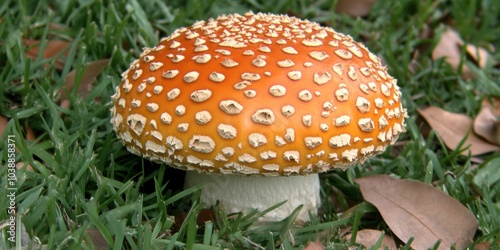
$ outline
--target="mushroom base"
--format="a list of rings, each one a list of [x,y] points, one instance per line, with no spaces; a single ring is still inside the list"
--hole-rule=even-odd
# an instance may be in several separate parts
[[[215,205],[218,200],[227,213],[243,212],[244,213],[254,209],[262,211],[280,202],[287,200],[285,204],[271,211],[260,218],[260,221],[278,221],[284,219],[290,215],[297,206],[304,204],[297,217],[296,223],[301,223],[309,221],[309,217],[308,213],[317,214],[317,209],[320,204],[320,186],[318,174],[312,174],[305,176],[275,177],[251,176],[234,176],[200,173],[193,171],[187,171],[185,186],[188,187],[199,185],[203,186],[201,201],[209,205]]]

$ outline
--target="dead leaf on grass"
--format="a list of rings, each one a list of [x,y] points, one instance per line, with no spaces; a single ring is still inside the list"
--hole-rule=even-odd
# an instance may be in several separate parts
[[[314,242],[309,242],[307,246],[303,249],[306,250],[324,250],[326,249],[324,245],[320,242],[316,241]]]
[[[424,109],[419,109],[418,111],[443,140],[447,147],[453,150],[456,149],[465,136],[467,137],[462,147],[465,148],[469,147],[469,150],[464,150],[461,155],[468,155],[470,150],[471,155],[478,155],[495,151],[500,151],[500,147],[489,143],[476,135],[472,130],[473,120],[468,116],[461,114],[452,113],[439,108],[430,106]]]
[[[455,69],[459,69],[458,68],[462,59],[461,48],[465,43],[457,32],[448,26],[441,35],[440,39],[438,43],[432,52],[432,59],[435,60],[445,57],[447,62]],[[471,44],[467,44],[466,49],[467,53],[472,57],[480,68],[485,68],[488,58],[490,57],[488,52],[483,48]],[[475,77],[474,73],[463,63],[461,71],[463,79],[469,79]]]
[[[364,229],[357,232],[356,238],[355,242],[364,246],[368,249],[370,249],[377,243],[383,232],[378,230],[370,229]],[[392,237],[386,234],[385,233],[382,240],[381,249],[386,249],[393,250],[397,249],[396,243]],[[346,240],[348,241],[351,239],[352,235],[350,234],[346,236]]]
[[[473,124],[474,132],[481,137],[487,141],[493,144],[500,146],[500,119],[495,115],[493,110],[492,110],[491,106],[486,106],[484,104],[480,112],[476,117]]]
[[[34,171],[32,167],[29,163],[25,162],[19,162],[17,163],[16,164],[16,169],[20,170],[21,169],[26,169],[24,170],[29,171],[33,172]]]
[[[197,225],[200,226],[204,226],[206,221],[210,221],[214,222],[216,217],[215,216],[215,211],[211,209],[202,209],[198,215],[197,218]],[[177,232],[180,228],[186,218],[187,214],[187,212],[182,212],[176,215],[174,220],[175,220],[174,224],[172,228],[172,232]]]
[[[35,133],[33,131],[29,126],[27,121],[26,123],[26,130],[25,134],[26,132],[25,138],[30,141],[35,141],[36,139]]]
[[[0,116],[0,137],[2,136],[5,129],[9,121],[8,119],[2,116]]]
[[[32,141],[36,140],[36,139],[34,132],[28,125],[26,121],[25,132],[25,139]],[[1,116],[0,117],[0,137],[2,136],[7,125],[9,121],[9,119],[5,117]]]
[[[88,64],[84,70],[83,74],[79,83],[77,93],[83,98],[85,98],[91,90],[95,79],[109,63],[110,59],[103,59],[99,60],[93,61]],[[71,92],[76,84],[77,70],[73,70],[65,77],[65,83],[64,87],[60,91],[62,101],[68,99],[67,93]]]
[[[437,241],[442,240],[438,249],[449,249],[454,243],[457,249],[463,249],[471,243],[478,224],[473,214],[458,201],[438,190],[426,184],[414,181],[397,179],[384,175],[377,175],[356,179],[355,182],[359,184],[363,196],[365,200],[373,204],[380,212],[384,220],[397,237],[406,243],[412,236],[414,239],[410,247],[417,249],[423,249],[432,248]]]
[[[474,250],[489,250],[493,249],[491,247],[492,244],[488,242],[481,242],[476,244],[475,243]]]
[[[490,108],[495,116],[500,116],[500,98],[494,97],[492,98],[488,98],[484,99],[482,103],[482,107],[486,107]]]
[[[59,40],[50,40],[45,43],[45,46],[41,56],[45,59],[52,58],[58,56],[62,52],[62,56],[68,56],[69,52],[69,48],[71,44],[70,42]],[[39,53],[40,47],[40,41],[38,40],[27,39],[23,39],[23,43],[26,47],[30,47],[30,49],[24,53],[29,58],[36,59]],[[55,67],[60,70],[64,68],[64,61],[61,59],[57,59],[55,63]]]
[[[100,231],[96,229],[87,229],[86,231],[87,233],[90,237],[92,241],[93,246],[98,250],[106,250],[108,246],[108,244],[105,239],[102,235]]]
[[[25,124],[24,129],[24,134],[25,134],[24,138],[29,141],[34,141],[36,140],[36,136],[34,132],[29,126],[28,120],[23,123]],[[6,127],[9,121],[9,118],[4,117],[0,115],[0,137],[2,137]],[[12,109],[19,108],[13,106]]]
[[[473,59],[479,67],[480,68],[485,68],[487,64],[488,60],[490,56],[487,50],[483,48],[470,44],[466,44],[466,51],[469,56]]]
[[[339,13],[343,13],[352,16],[356,17],[361,16],[367,16],[371,10],[373,5],[375,4],[376,0],[340,0],[337,4],[335,8],[335,11]]]

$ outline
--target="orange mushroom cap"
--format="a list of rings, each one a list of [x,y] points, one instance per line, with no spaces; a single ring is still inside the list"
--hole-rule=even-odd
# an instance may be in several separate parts
[[[146,48],[122,75],[122,81],[113,97],[112,117],[111,122],[119,138],[130,152],[157,162],[163,162],[182,169],[194,169],[205,172],[271,175],[292,175],[322,172],[337,168],[344,168],[382,152],[404,132],[406,112],[401,103],[401,94],[395,79],[388,74],[380,59],[350,37],[313,22],[283,15],[251,13],[227,15],[205,21],[198,21],[190,27],[177,29],[153,48]]]

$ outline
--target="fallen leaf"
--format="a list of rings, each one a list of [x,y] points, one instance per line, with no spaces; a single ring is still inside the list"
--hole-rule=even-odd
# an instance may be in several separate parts
[[[437,107],[431,107],[433,106],[423,109],[419,109],[418,111],[443,140],[447,147],[453,150],[457,148],[463,138],[467,136],[466,140],[462,146],[463,149],[469,147],[468,150],[463,151],[461,155],[468,155],[470,150],[471,155],[478,155],[494,151],[500,151],[500,147],[489,143],[473,133],[472,128],[473,122],[471,118],[465,115],[453,113],[444,110]]]
[[[20,238],[20,243],[18,247],[12,248],[9,249],[11,250],[26,249],[45,250],[47,249],[46,245],[41,245],[41,243],[38,237],[34,236],[31,239],[29,234],[27,233],[26,228],[24,224],[20,224],[20,230],[15,232],[20,232],[20,235],[15,239]],[[10,227],[10,220],[3,220],[5,221],[0,221],[0,230],[3,230]],[[1,249],[5,249],[4,247]]]
[[[29,163],[25,162],[19,162],[17,163],[16,164],[16,169],[18,169],[19,170],[24,168],[26,171],[30,171],[32,172],[34,171],[32,167]]]
[[[469,56],[471,56],[480,68],[485,68],[487,64],[487,62],[490,56],[487,50],[483,48],[471,44],[467,44],[466,47],[466,51]]]
[[[448,27],[441,35],[438,43],[432,52],[432,59],[435,60],[445,57],[447,62],[455,69],[457,69],[459,65],[461,58],[460,48],[459,47],[463,42],[458,33],[452,29]]]
[[[490,108],[495,116],[500,116],[500,98],[494,97],[490,97],[492,98],[485,98],[482,102],[482,107],[486,107]]]
[[[98,60],[90,62],[86,67],[82,75],[79,83],[77,92],[82,98],[86,97],[92,88],[92,84],[94,83],[95,79],[109,63],[109,59],[101,59],[103,60]],[[60,91],[62,101],[68,99],[67,93],[71,92],[77,82],[76,79],[77,70],[73,70],[65,77],[65,83],[64,87]]]
[[[363,16],[367,16],[371,10],[373,5],[375,4],[376,0],[340,0],[337,4],[335,8],[335,11],[339,13],[343,13],[354,17]]]
[[[9,121],[8,119],[2,116],[0,116],[0,137],[4,136],[3,135],[3,133]]]
[[[215,211],[211,209],[202,209],[198,215],[197,220],[197,224],[201,226],[204,226],[207,221],[211,221],[214,222],[216,217],[215,216]]]
[[[216,217],[215,216],[215,211],[211,209],[202,209],[198,215],[197,218],[197,225],[200,226],[204,226],[206,221],[210,221],[214,222]],[[176,232],[178,231],[185,220],[187,215],[187,212],[182,212],[176,215],[175,214],[174,224],[172,228],[172,232]]]
[[[70,101],[66,99],[64,100],[62,100],[60,104],[60,107],[64,109],[68,109],[70,105]],[[59,113],[62,114],[62,112]]]
[[[32,129],[29,127],[27,122],[26,121],[25,130],[25,139],[29,140],[30,141],[35,141],[36,139],[35,135]],[[9,119],[5,117],[1,116],[0,117],[0,137],[2,136],[9,121]]]
[[[24,224],[22,222],[21,227],[21,242],[21,246],[28,246],[32,241],[32,240],[26,230],[26,228]],[[38,245],[40,243],[38,238],[37,237],[38,243],[37,241]]]
[[[365,200],[373,204],[380,212],[384,220],[397,237],[406,243],[412,236],[414,239],[410,247],[417,249],[423,249],[432,248],[439,239],[441,241],[438,249],[450,249],[455,244],[456,249],[464,249],[471,243],[478,224],[473,214],[465,207],[461,203],[437,189],[423,183],[407,180],[402,180],[390,177],[386,175],[376,175],[357,179],[354,181],[359,184],[362,194]]]
[[[378,230],[370,229],[364,229],[357,232],[356,238],[355,242],[364,246],[368,249],[370,249],[377,243],[383,232]],[[396,243],[392,237],[386,234],[385,233],[382,240],[381,249],[397,249]],[[346,236],[346,240],[351,240],[352,235],[350,234]]]
[[[28,126],[28,122],[26,122],[26,136],[25,136],[27,140],[31,141],[35,141],[36,139],[36,137],[32,129]]]
[[[473,124],[474,132],[481,137],[487,141],[493,144],[500,145],[500,120],[493,112],[490,106],[483,106],[480,112],[476,117]]]
[[[435,60],[445,57],[446,61],[455,69],[459,69],[458,68],[462,60],[461,48],[465,43],[457,32],[448,26],[441,35],[440,39],[438,43],[432,52],[432,59]],[[471,44],[466,44],[466,50],[471,57],[475,60],[480,68],[484,68],[489,57],[488,52],[484,49]],[[475,77],[474,73],[463,63],[461,69],[463,79],[469,79]]]
[[[491,247],[491,243],[487,242],[482,242],[475,244],[474,249],[475,250],[490,250],[493,249],[489,247]]]
[[[313,242],[309,242],[307,246],[303,249],[306,250],[324,250],[326,249],[324,245],[321,243],[317,241]]]
[[[86,231],[87,233],[90,237],[92,241],[94,247],[98,250],[106,250],[108,246],[108,244],[105,239],[102,235],[99,230],[95,229],[87,229]]]
[[[47,59],[55,57],[62,53],[63,56],[68,56],[69,52],[69,47],[71,44],[70,42],[57,40],[46,41],[44,49],[42,53],[42,58]],[[23,44],[27,47],[32,47],[24,53],[29,58],[36,59],[39,53],[40,47],[40,41],[36,40],[27,39],[23,39]],[[64,68],[64,61],[58,58],[55,63],[55,67],[60,70]]]

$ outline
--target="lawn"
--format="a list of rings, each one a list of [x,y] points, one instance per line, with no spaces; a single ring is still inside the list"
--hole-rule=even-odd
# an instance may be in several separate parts
[[[464,242],[471,249],[500,249],[500,62],[500,2],[484,0],[379,0],[361,17],[354,17],[340,10],[338,1],[280,0],[273,1],[241,0],[195,0],[149,1],[127,0],[48,1],[5,0],[0,3],[0,155],[0,249],[119,249],[347,249],[351,247],[380,247],[388,241],[403,249],[410,249],[419,236],[428,233],[442,237],[470,235]],[[257,223],[262,211],[246,214],[229,214],[217,206],[211,207],[199,202],[202,187],[183,188],[184,172],[165,165],[152,163],[130,153],[117,138],[110,121],[111,96],[120,83],[121,75],[140,54],[143,47],[152,47],[176,29],[223,14],[249,12],[286,14],[313,21],[350,35],[380,57],[401,88],[403,104],[408,113],[406,132],[382,154],[346,170],[336,170],[320,174],[322,206],[317,215],[311,215],[311,221],[303,225],[293,224],[297,210],[284,220],[270,223]],[[467,221],[466,216],[474,222],[468,227],[457,226],[451,231],[440,231],[433,226]],[[378,185],[370,181],[374,178],[399,180],[385,185],[381,193],[373,194]],[[431,202],[420,196],[413,201],[403,197],[428,193],[440,198]],[[427,246],[438,250],[446,242],[443,238]],[[386,200],[391,200],[396,208],[405,207],[405,212],[388,209]],[[404,223],[422,223],[408,232]],[[423,212],[422,204],[430,206],[432,211]],[[449,219],[456,212],[459,218]]]

